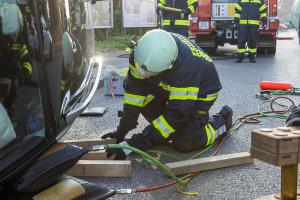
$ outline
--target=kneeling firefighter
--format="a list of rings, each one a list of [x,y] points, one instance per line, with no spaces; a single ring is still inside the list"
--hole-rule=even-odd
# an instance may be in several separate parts
[[[130,72],[124,85],[125,91],[124,97],[125,97],[122,116],[117,130],[102,136],[103,139],[110,137],[117,139],[117,143],[133,146],[141,150],[145,151],[157,145],[162,145],[171,141],[175,149],[183,152],[187,152],[200,149],[213,143],[225,134],[232,127],[232,116],[233,112],[229,106],[225,106],[215,115],[209,117],[209,111],[217,98],[218,94],[221,89],[221,85],[218,74],[211,58],[207,55],[197,46],[185,37],[178,34],[172,33],[157,29],[148,32],[138,41],[136,46],[129,59]],[[141,133],[133,135],[133,138],[123,140],[128,132],[136,127],[139,114],[142,114],[150,124]],[[108,149],[108,156],[116,154],[115,159],[124,159],[131,153],[129,150],[113,149]]]

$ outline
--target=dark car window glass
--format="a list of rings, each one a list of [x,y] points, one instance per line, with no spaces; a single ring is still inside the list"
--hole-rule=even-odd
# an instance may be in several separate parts
[[[56,125],[60,130],[65,128],[67,124],[65,116],[79,104],[84,100],[86,93],[87,86],[89,85],[92,68],[91,66],[92,62],[91,58],[92,58],[94,51],[94,33],[89,19],[91,10],[91,5],[88,1],[86,2],[78,0],[66,0],[62,1],[56,0],[44,0],[44,6],[42,15],[44,20],[43,27],[47,27],[43,29],[44,45],[44,55],[46,67],[48,71],[48,78],[51,85],[50,91],[51,99]]]
[[[40,136],[45,137],[45,126],[41,101],[40,96],[39,84],[37,76],[37,69],[40,65],[34,44],[37,40],[35,42],[35,32],[34,23],[31,21],[33,16],[28,5],[24,4],[20,5],[15,4],[8,8],[4,8],[12,10],[5,12],[18,13],[22,17],[21,26],[17,27],[18,23],[10,13],[10,19],[3,19],[6,17],[2,15],[2,21],[7,20],[16,26],[15,31],[11,34],[4,33],[5,26],[0,23],[2,30],[0,32],[0,113],[2,122],[6,122],[6,124],[1,124],[0,131],[0,159],[3,155],[3,151],[8,149],[12,150],[25,140],[27,138],[34,136]]]

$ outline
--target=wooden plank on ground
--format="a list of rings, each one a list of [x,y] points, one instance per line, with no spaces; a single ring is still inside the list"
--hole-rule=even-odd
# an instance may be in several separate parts
[[[276,193],[276,194],[263,197],[261,197],[254,200],[280,200],[280,196],[281,194],[280,193]],[[300,190],[298,187],[297,192],[297,200],[300,200]]]
[[[87,140],[66,140],[61,142],[66,143],[82,147],[87,148],[97,145],[114,144],[116,143],[116,140],[114,139],[103,139],[105,140],[97,139],[91,139]]]
[[[171,170],[175,175],[187,174],[188,173],[195,172],[212,170],[222,168],[251,163],[253,162],[253,160],[250,156],[250,153],[246,152],[240,152],[242,153],[237,153],[224,155],[209,157],[201,158],[197,159],[174,162],[166,164]]]
[[[105,150],[99,150],[101,151],[90,152],[86,154],[82,157],[81,156],[81,160],[107,160],[107,154]]]
[[[123,161],[119,160],[80,160],[65,174],[72,176],[89,176],[110,177],[129,177],[131,174],[131,161],[127,160]]]

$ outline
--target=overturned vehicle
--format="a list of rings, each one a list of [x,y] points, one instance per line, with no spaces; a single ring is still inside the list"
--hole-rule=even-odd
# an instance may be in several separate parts
[[[58,140],[65,134],[75,120],[87,107],[97,88],[101,70],[101,64],[94,56],[94,34],[90,19],[90,14],[94,1],[90,0],[0,0],[0,191],[1,199],[58,199],[54,197],[59,195],[60,199],[104,199],[115,194],[112,191],[73,177],[63,176],[65,172],[79,160],[89,150],[70,145],[57,144]]]

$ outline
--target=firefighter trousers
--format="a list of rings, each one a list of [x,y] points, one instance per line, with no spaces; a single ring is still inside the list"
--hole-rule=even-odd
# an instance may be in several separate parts
[[[239,28],[238,48],[237,50],[238,56],[238,57],[243,58],[246,51],[246,42],[247,44],[249,56],[249,59],[254,58],[255,58],[258,43],[259,39],[258,26],[252,25],[240,25]]]
[[[189,34],[189,26],[175,26],[177,27],[171,26],[163,26],[163,30],[168,31],[166,32],[171,32],[179,34],[184,36],[188,38]]]
[[[153,145],[160,145],[165,144],[171,141],[174,148],[179,151],[184,152],[188,152],[198,150],[211,144],[218,140],[226,132],[225,119],[219,114],[214,115],[210,117],[208,113],[209,108],[213,105],[214,101],[212,101],[207,104],[201,109],[201,106],[197,106],[197,108],[190,116],[187,120],[185,125],[175,132],[168,138],[164,141],[158,144]],[[142,110],[142,114],[149,123],[152,123],[152,121],[161,115],[161,111],[165,110],[166,106],[165,102],[156,98]]]

